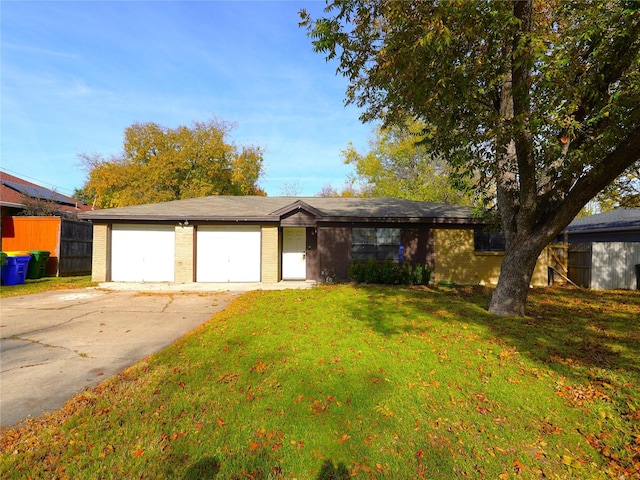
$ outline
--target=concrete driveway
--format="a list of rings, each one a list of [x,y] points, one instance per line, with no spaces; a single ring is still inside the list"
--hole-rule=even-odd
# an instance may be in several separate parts
[[[68,399],[84,388],[94,386],[115,373],[162,349],[211,318],[214,313],[223,309],[238,292],[158,292],[118,291],[99,289],[78,289],[7,298],[0,300],[0,426],[15,425],[30,416],[38,416],[61,408]]]

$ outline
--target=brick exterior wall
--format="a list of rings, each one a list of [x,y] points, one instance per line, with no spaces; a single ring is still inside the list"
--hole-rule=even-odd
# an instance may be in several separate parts
[[[498,281],[503,254],[499,252],[474,252],[474,231],[470,229],[439,229],[434,231],[434,269],[431,281],[435,283],[444,282],[453,282],[458,284],[477,285],[496,285]],[[539,257],[531,282],[535,286],[547,286],[547,253],[545,249]]]
[[[175,240],[174,283],[190,283],[195,281],[195,230],[192,225],[184,226],[177,225],[175,228]]]
[[[92,282],[105,282],[110,280],[109,275],[110,241],[110,229],[108,225],[104,224],[93,224],[93,231],[92,258]]]
[[[280,270],[281,268],[280,261],[279,248],[280,242],[278,226],[266,225],[261,226],[261,281],[265,283],[275,283],[279,281],[281,276]]]

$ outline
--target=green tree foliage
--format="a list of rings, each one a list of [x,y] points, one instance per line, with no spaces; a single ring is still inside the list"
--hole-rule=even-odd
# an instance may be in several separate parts
[[[611,184],[604,189],[597,197],[597,202],[602,211],[609,211],[619,207],[626,208],[640,208],[640,164],[636,164],[626,171]]]
[[[523,315],[531,276],[540,253],[597,193],[640,159],[640,2],[628,0],[607,0],[567,2],[561,0],[494,2],[490,1],[386,0],[335,0],[328,4],[323,18],[313,19],[303,10],[301,25],[308,28],[315,50],[338,62],[337,71],[348,79],[347,101],[364,108],[363,120],[381,119],[388,126],[410,116],[424,121],[430,150],[443,156],[452,167],[480,172],[476,186],[491,202],[495,200],[507,244],[499,281],[488,309],[499,315]]]
[[[351,179],[351,183],[357,185],[360,196],[404,198],[410,200],[470,205],[473,199],[464,180],[459,175],[455,175],[448,163],[442,157],[432,154],[426,146],[420,142],[424,140],[425,124],[417,121],[408,121],[398,125],[392,125],[387,128],[376,127],[374,131],[375,137],[369,141],[369,151],[363,154],[358,152],[351,143],[343,153],[345,163],[354,167],[355,173]]]
[[[81,161],[88,169],[88,179],[81,190],[75,191],[78,197],[100,208],[118,207],[216,195],[265,195],[256,183],[262,174],[263,152],[259,147],[253,146],[238,147],[226,139],[233,124],[213,119],[205,122],[194,122],[191,127],[181,126],[174,129],[163,127],[154,123],[135,123],[125,130],[122,154],[108,159],[96,154],[80,154]]]

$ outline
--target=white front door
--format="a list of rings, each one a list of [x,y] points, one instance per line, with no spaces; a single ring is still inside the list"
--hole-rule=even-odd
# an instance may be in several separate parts
[[[284,280],[302,280],[306,279],[306,228],[283,228],[283,247],[282,270],[282,276]]]

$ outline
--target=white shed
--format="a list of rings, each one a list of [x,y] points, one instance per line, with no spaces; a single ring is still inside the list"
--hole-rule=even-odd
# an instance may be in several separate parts
[[[569,245],[569,278],[579,285],[595,289],[640,289],[640,207],[631,209],[620,209],[574,220],[567,229]]]

